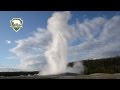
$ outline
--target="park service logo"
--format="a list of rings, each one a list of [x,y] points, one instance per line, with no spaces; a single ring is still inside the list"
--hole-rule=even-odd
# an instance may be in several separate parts
[[[10,27],[16,32],[18,32],[23,26],[23,20],[20,18],[12,18],[14,19],[10,20]]]

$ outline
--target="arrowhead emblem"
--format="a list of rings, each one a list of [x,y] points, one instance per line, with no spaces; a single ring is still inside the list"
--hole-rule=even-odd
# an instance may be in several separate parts
[[[23,26],[23,20],[20,18],[12,18],[14,19],[10,20],[10,27],[16,32],[18,32]]]

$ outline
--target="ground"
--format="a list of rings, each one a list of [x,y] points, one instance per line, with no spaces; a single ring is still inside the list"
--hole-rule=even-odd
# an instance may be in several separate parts
[[[55,75],[41,76],[37,75],[25,76],[7,76],[9,77],[0,76],[0,79],[120,79],[120,73],[110,74],[98,73],[94,73],[96,74],[84,75]]]

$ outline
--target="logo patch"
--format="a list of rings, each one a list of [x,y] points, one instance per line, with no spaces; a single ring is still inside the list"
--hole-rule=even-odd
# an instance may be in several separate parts
[[[23,26],[23,20],[20,18],[12,18],[14,19],[10,20],[10,27],[16,32],[18,32]]]

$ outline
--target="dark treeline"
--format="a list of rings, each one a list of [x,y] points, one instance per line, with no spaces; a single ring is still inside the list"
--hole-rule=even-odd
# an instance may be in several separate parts
[[[93,60],[84,60],[82,61],[85,67],[84,74],[88,74],[99,73],[120,73],[120,56],[115,57],[105,58]],[[75,64],[73,63],[69,63],[69,66],[73,66]]]
[[[18,72],[0,72],[0,76],[14,76],[27,75],[32,75],[40,73],[38,72],[40,71],[31,71],[27,72],[29,71],[23,71],[25,72],[21,71],[20,71]]]

